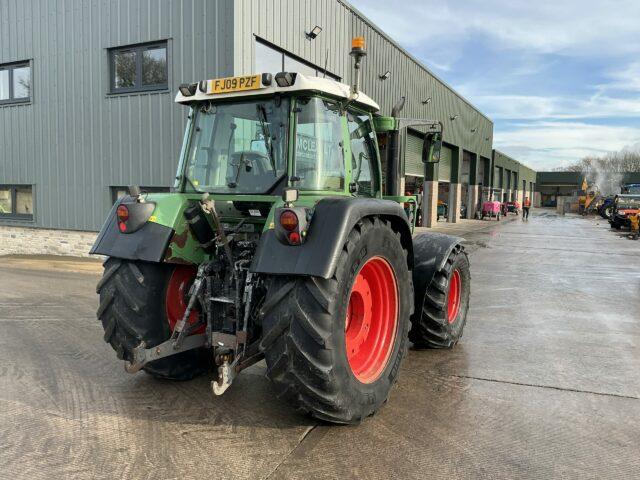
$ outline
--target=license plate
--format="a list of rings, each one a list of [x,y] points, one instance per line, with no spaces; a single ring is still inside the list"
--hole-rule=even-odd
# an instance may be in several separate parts
[[[263,88],[261,81],[261,75],[248,76],[232,77],[208,80],[207,94],[217,94],[241,91],[254,90]]]

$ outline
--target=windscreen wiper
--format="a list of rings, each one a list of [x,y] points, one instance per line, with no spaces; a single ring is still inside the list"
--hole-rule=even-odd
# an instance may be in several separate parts
[[[257,104],[256,106],[261,127],[263,134],[265,138],[265,145],[267,148],[267,152],[269,157],[270,163],[274,173],[274,176],[277,176],[277,171],[275,162],[274,157],[273,147],[269,128],[267,124],[267,117],[266,110],[263,104]]]

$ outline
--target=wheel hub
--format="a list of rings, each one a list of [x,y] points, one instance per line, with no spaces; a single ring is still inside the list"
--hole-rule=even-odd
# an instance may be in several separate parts
[[[459,270],[455,269],[450,279],[447,306],[447,319],[449,324],[453,324],[456,319],[460,310],[461,288],[461,278]]]
[[[373,257],[366,262],[357,275],[352,287],[347,308],[345,323],[345,340],[348,363],[355,377],[362,383],[371,383],[379,377],[386,366],[392,351],[396,333],[398,320],[398,298],[397,285],[394,272],[389,263],[383,257]]]
[[[197,274],[197,268],[186,265],[177,265],[174,269],[167,285],[165,302],[166,308],[166,316],[172,333],[178,321],[181,320],[185,312],[187,305],[188,292]],[[188,324],[193,325],[198,321],[199,312],[195,308],[191,312],[188,320]],[[193,333],[204,333],[205,329],[203,325]]]

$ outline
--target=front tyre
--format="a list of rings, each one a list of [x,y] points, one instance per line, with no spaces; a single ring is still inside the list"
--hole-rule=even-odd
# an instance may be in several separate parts
[[[327,280],[315,277],[273,277],[262,309],[264,334],[261,346],[265,354],[269,377],[274,383],[278,396],[287,400],[299,410],[322,420],[337,423],[357,423],[376,412],[387,399],[398,374],[400,364],[407,351],[407,339],[413,303],[412,283],[407,265],[407,251],[402,248],[399,234],[393,231],[389,224],[377,218],[365,218],[355,226],[344,245],[333,277]]]
[[[159,264],[110,258],[105,263],[105,271],[96,289],[100,296],[100,302],[97,315],[104,329],[104,340],[112,346],[120,360],[132,361],[132,350],[144,341],[147,348],[153,347],[168,339],[177,320],[183,315],[186,305],[185,298],[196,271],[195,267],[179,265]],[[143,367],[144,371],[157,377],[175,380],[187,380],[206,372],[210,361],[207,351],[202,349],[188,351],[151,362]],[[193,323],[197,321],[197,312],[193,312],[188,322]]]
[[[423,299],[417,300],[415,313],[412,318],[412,328],[409,334],[409,338],[417,349],[428,348],[451,348],[458,342],[462,335],[466,320],[469,305],[470,287],[470,275],[469,262],[466,254],[462,246],[457,246],[450,254],[442,268],[435,275],[427,289]]]

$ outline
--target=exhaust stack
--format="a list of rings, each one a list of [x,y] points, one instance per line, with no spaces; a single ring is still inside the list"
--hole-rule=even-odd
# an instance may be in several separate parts
[[[396,196],[403,194],[400,190],[401,169],[400,148],[400,130],[396,129],[389,132],[387,161],[386,170],[386,189],[387,195]],[[407,98],[403,96],[398,101],[393,107],[391,113],[392,117],[397,118],[404,107]]]

